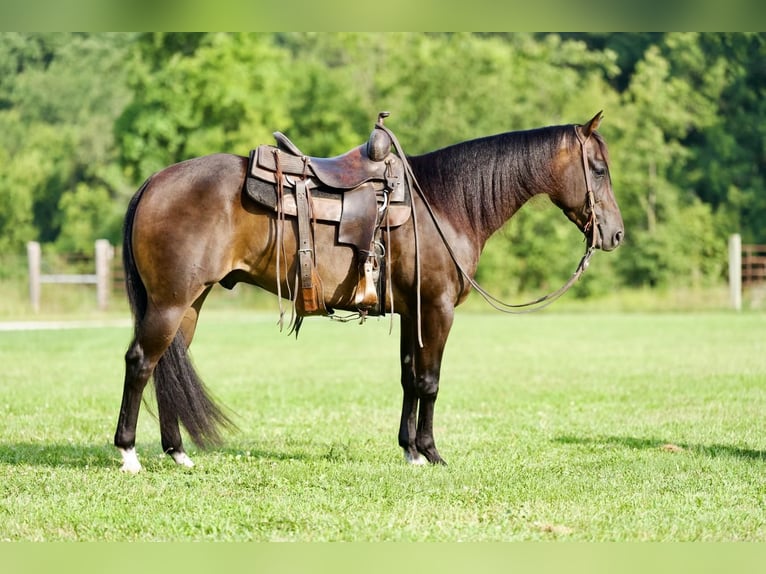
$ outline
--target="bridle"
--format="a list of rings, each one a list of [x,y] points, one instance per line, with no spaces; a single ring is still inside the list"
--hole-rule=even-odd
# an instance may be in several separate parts
[[[587,153],[585,146],[590,137],[590,133],[587,137],[582,138],[575,126],[575,134],[581,147],[581,154],[584,174],[586,185],[586,202],[585,207],[589,212],[588,220],[583,227],[583,232],[586,233],[591,229],[591,242],[587,252],[591,252],[595,249],[597,224],[595,209],[595,196],[592,184],[591,174],[588,163]]]
[[[386,126],[379,124],[376,128],[383,129],[390,136],[394,146],[404,165],[406,178],[410,188],[416,192],[425,206],[441,238],[458,270],[470,285],[496,310],[509,314],[525,314],[538,311],[548,306],[568,291],[587,269],[591,257],[596,247],[597,220],[595,210],[595,198],[589,166],[586,145],[591,136],[582,137],[575,125],[574,130],[581,149],[582,163],[586,187],[585,210],[589,212],[587,220],[582,229],[583,233],[591,232],[591,240],[575,271],[562,287],[535,300],[520,304],[509,304],[488,293],[460,264],[439,222],[433,209],[418,182],[396,136]],[[415,230],[417,321],[417,333],[419,346],[423,347],[421,327],[420,273],[419,246],[415,208],[412,209]]]

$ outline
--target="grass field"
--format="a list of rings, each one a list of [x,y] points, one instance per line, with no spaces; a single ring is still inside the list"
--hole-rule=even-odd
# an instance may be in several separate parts
[[[123,359],[130,327],[0,332],[0,539],[7,540],[445,541],[530,540],[637,541],[766,540],[766,316],[762,313],[636,314],[546,313],[519,318],[460,312],[448,343],[435,422],[436,439],[448,467],[412,467],[405,465],[396,441],[400,402],[397,325],[390,336],[388,319],[345,325],[319,319],[308,320],[297,342],[276,329],[274,314],[219,310],[203,316],[191,354],[213,394],[233,410],[239,429],[220,450],[201,452],[189,444],[196,468],[182,470],[161,452],[151,393],[139,421],[138,451],[146,471],[133,477],[119,473],[119,456],[111,444],[121,395]]]

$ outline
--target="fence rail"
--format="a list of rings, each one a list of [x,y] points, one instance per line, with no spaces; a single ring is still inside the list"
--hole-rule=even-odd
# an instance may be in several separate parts
[[[750,287],[760,283],[766,282],[766,245],[751,245],[742,245],[742,261],[741,265],[742,281],[743,288]]]
[[[96,271],[92,274],[42,274],[42,264],[41,245],[37,242],[28,242],[27,249],[30,299],[33,310],[37,313],[40,308],[41,284],[89,284],[96,285],[96,295],[98,308],[104,310],[108,307],[109,295],[112,285],[112,261],[114,257],[114,249],[108,241],[103,239],[95,241],[95,253],[94,262]]]
[[[753,293],[762,291],[761,287],[766,286],[766,245],[748,244],[742,245],[740,234],[732,234],[729,238],[728,248],[729,264],[729,285],[731,306],[738,311],[742,308],[742,297],[743,291],[748,290]]]

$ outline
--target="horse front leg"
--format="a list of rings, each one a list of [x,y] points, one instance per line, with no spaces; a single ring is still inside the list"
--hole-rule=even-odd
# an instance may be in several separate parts
[[[410,462],[417,464],[423,457],[431,464],[446,464],[437,450],[433,433],[434,406],[438,395],[441,363],[446,342],[453,320],[453,309],[422,309],[422,332],[423,348],[417,344],[417,322],[412,320],[402,321],[402,332],[408,327],[411,355],[410,366],[406,360],[408,356],[402,353],[402,383],[404,391],[404,397],[400,435],[400,444],[405,450],[405,455]],[[416,408],[418,410],[414,438],[415,449],[419,455],[415,457],[410,449],[413,442],[413,428]],[[406,425],[407,433],[407,447],[402,442],[402,430]],[[414,394],[414,400],[408,401],[408,391]]]
[[[401,316],[400,348],[401,380],[403,396],[402,410],[398,438],[399,444],[402,448],[407,462],[414,465],[423,465],[428,461],[419,453],[416,444],[418,399],[415,384],[415,376],[414,363],[416,334],[413,322],[409,317]]]

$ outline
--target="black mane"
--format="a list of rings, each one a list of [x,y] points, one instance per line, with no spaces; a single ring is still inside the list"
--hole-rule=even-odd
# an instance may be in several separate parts
[[[574,143],[574,128],[571,124],[520,131],[509,132],[462,142],[421,155],[408,158],[415,174],[429,201],[436,210],[449,216],[450,220],[467,230],[480,234],[484,231],[494,232],[533,195],[552,189],[555,183],[550,180],[550,164],[559,150],[562,138],[568,137]]]

